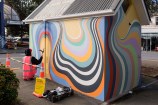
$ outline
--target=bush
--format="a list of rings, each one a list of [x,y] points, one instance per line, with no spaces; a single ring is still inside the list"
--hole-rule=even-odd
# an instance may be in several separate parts
[[[8,69],[10,68],[5,68],[5,66],[1,65],[0,66],[0,104],[3,105],[9,105],[15,102],[17,98],[18,94],[18,90],[17,90],[19,86],[19,81],[16,77],[16,74],[13,72]]]

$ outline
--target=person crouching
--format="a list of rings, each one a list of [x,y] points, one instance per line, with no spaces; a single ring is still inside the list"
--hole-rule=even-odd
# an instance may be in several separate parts
[[[36,59],[33,55],[32,57],[32,49],[26,49],[25,52],[25,56],[23,58],[23,79],[26,80],[30,80],[34,79],[34,77],[37,71],[36,66],[37,65],[41,63],[43,58],[43,56],[40,57],[40,59]],[[29,64],[31,65],[28,65]]]

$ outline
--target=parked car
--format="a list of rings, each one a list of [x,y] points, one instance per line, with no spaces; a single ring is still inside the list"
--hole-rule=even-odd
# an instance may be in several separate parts
[[[17,43],[12,39],[6,39],[5,48],[10,49],[17,49]]]
[[[14,41],[17,42],[17,46],[29,46],[29,38],[21,38]]]
[[[13,39],[16,43],[21,37],[13,37]]]

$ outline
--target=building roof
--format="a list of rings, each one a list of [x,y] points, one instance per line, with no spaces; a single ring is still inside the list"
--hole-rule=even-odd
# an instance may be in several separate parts
[[[24,20],[24,22],[38,21],[47,20],[55,20],[71,18],[81,17],[96,16],[100,15],[109,16],[114,15],[117,11],[118,9],[121,5],[124,0],[45,0],[37,9]]]
[[[4,5],[4,19],[11,20],[17,20],[15,21],[20,20],[19,16],[18,15],[15,11],[14,9],[9,6],[5,4]]]
[[[158,33],[158,26],[154,25],[149,25],[145,26],[142,26],[142,32],[140,33],[145,34]]]
[[[94,16],[92,17],[99,16],[111,16],[115,15],[120,7],[124,0],[45,0],[42,4],[27,17],[24,21],[26,23],[38,21],[53,20],[57,20],[64,19],[81,17],[85,17]],[[149,17],[144,4],[144,0],[134,0],[136,7],[137,11],[142,13],[136,13],[139,15],[140,21],[143,24],[149,24]],[[136,5],[139,4],[139,6]]]
[[[6,25],[21,25],[22,23],[22,22],[19,17],[18,13],[12,8],[9,6],[5,4],[4,5],[4,18],[6,22],[5,26]]]

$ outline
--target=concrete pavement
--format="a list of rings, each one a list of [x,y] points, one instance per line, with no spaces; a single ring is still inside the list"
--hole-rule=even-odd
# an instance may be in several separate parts
[[[66,98],[62,100],[55,103],[53,103],[43,98],[40,98],[36,97],[32,94],[34,90],[35,82],[35,80],[29,81],[24,81],[22,78],[22,64],[18,63],[19,62],[13,61],[11,59],[11,67],[13,68],[17,68],[18,66],[19,70],[14,70],[14,73],[15,71],[17,77],[20,81],[20,86],[18,90],[19,94],[18,95],[18,99],[22,102],[19,102],[23,104],[21,105],[53,105],[51,104],[56,105],[99,105],[103,103],[103,102],[100,101],[93,98],[88,97],[80,94],[76,92],[75,93],[74,95]],[[46,90],[49,89],[49,90],[57,88],[58,86],[62,87],[62,86],[54,82],[47,79],[46,80]],[[22,61],[22,57],[24,56],[24,53],[14,53],[10,54],[11,57],[16,59]],[[0,62],[4,64],[5,64],[5,61],[6,57],[5,59],[6,54],[0,54]]]
[[[105,105],[105,103],[97,100],[80,94],[76,92],[74,96],[68,97],[62,100],[55,103],[51,103],[51,102],[43,98],[38,98],[33,95],[32,94],[33,90],[34,92],[35,80],[29,81],[23,81],[22,76],[22,64],[17,63],[19,62],[11,61],[11,67],[15,68],[19,67],[19,70],[15,70],[14,72],[15,72],[20,81],[20,86],[18,90],[19,93],[18,98],[21,101],[22,105]],[[114,105],[157,105],[158,103],[157,96],[158,98],[158,84],[157,78],[153,78],[145,76],[141,76],[141,86],[144,86],[144,88],[140,87],[136,89],[133,92],[133,94],[130,94],[126,95],[111,103],[109,104]],[[11,57],[12,57],[18,60],[22,60],[22,58],[24,55],[24,49],[20,51],[10,52],[11,54],[12,52]],[[59,86],[61,86],[60,85],[49,80],[46,80],[46,89],[53,89]],[[1,53],[0,56],[0,62],[5,63],[5,57],[6,55]],[[149,84],[153,82],[153,81],[157,81],[153,84]],[[146,63],[147,64],[151,62]],[[142,55],[145,56],[147,55]]]
[[[17,49],[0,49],[0,54],[13,53],[24,53],[25,49],[29,48],[27,47],[17,47]]]

